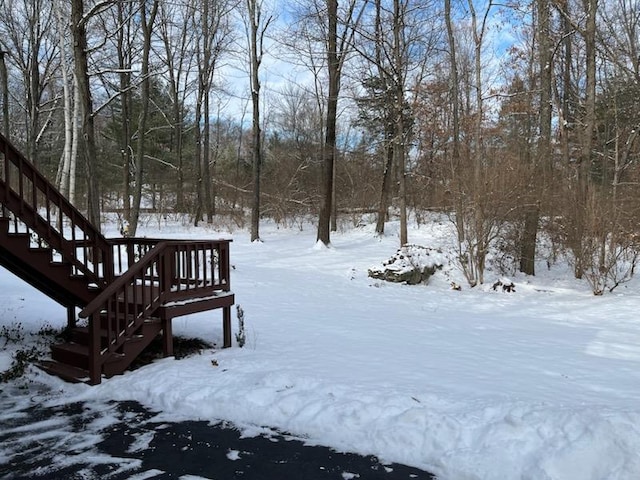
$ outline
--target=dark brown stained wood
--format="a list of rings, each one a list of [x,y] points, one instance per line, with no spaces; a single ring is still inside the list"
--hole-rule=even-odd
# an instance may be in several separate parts
[[[174,317],[222,308],[223,338],[224,347],[231,347],[231,309],[235,299],[230,289],[229,240],[193,240],[189,241],[129,238],[107,239],[46,180],[25,157],[0,134],[0,265],[68,309],[69,341],[51,346],[51,359],[38,364],[42,369],[67,381],[99,383],[103,376],[110,377],[124,372],[134,360],[158,335],[162,334],[165,357],[173,354],[171,321]],[[80,317],[87,319],[87,326],[75,328],[75,310],[80,308]]]

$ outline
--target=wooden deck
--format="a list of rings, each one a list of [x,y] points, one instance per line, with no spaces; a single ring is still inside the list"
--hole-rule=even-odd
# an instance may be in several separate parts
[[[52,360],[42,363],[46,370],[68,380],[99,384],[102,378],[122,373],[158,334],[164,335],[165,355],[173,353],[171,321],[175,317],[217,309],[222,309],[223,347],[231,346],[231,308],[235,300],[230,288],[229,240],[174,240],[139,238],[107,239],[14,147],[0,134],[0,264],[65,307],[70,334],[70,341],[52,347]],[[88,327],[77,328],[76,313],[79,308],[81,318],[87,318]]]

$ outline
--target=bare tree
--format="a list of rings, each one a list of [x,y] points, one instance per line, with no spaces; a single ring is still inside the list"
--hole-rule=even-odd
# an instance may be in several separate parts
[[[154,0],[149,7],[147,0],[140,0],[140,7],[139,11],[141,24],[143,33],[143,50],[141,62],[141,94],[140,98],[141,104],[141,112],[138,119],[137,130],[135,184],[135,188],[133,194],[133,202],[131,210],[131,215],[129,219],[129,234],[134,236],[136,232],[138,223],[142,198],[142,186],[144,179],[144,161],[146,153],[145,143],[150,92],[150,53],[151,49],[152,33],[158,9],[158,0]]]
[[[246,0],[247,17],[246,18],[249,53],[251,98],[252,102],[252,154],[253,184],[253,194],[251,218],[251,241],[259,241],[260,205],[260,192],[262,157],[262,137],[260,119],[260,78],[259,71],[264,53],[264,39],[266,31],[274,17],[262,18],[264,5],[261,0]]]
[[[537,198],[524,206],[524,215],[522,235],[520,241],[520,271],[529,275],[535,275],[536,244],[540,212],[540,205],[539,200],[542,196],[543,180],[549,174],[553,163],[551,159],[552,97],[553,59],[553,49],[551,31],[551,14],[549,0],[536,0],[537,24],[536,28],[538,67],[539,105],[537,149],[537,153],[531,166],[530,180],[526,186],[531,198]]]
[[[445,0],[444,9],[449,53],[450,77],[449,84],[452,119],[451,171],[456,175],[461,175],[460,148],[460,107],[459,88],[458,61],[457,50],[451,11],[451,0]],[[456,224],[458,239],[459,243],[464,240],[464,220],[462,204],[462,195],[458,194],[455,199],[455,206],[454,204],[456,218],[460,219]]]
[[[338,106],[342,73],[345,61],[353,49],[353,42],[356,30],[369,0],[350,0],[341,6],[337,0],[311,0],[299,3],[299,9],[291,14],[295,20],[287,37],[293,41],[283,37],[282,41],[313,74],[315,91],[318,110],[323,112],[323,143],[321,147],[321,160],[319,218],[316,239],[326,245],[330,245],[331,220],[333,209],[334,170],[335,166]]]
[[[344,16],[339,18],[338,0],[326,0],[326,25],[325,48],[328,83],[328,90],[326,102],[325,133],[323,152],[321,184],[322,195],[321,193],[317,233],[317,240],[326,245],[330,245],[330,223],[332,208],[336,146],[336,129],[341,78],[343,67],[346,59],[353,49],[353,40],[356,27],[359,23],[367,2],[366,0],[359,5],[357,0],[351,0],[346,6]]]
[[[57,0],[54,5],[58,35],[60,56],[60,70],[63,93],[64,140],[63,150],[56,177],[56,183],[62,194],[66,196],[73,205],[75,202],[76,173],[78,136],[78,113],[79,104],[72,59],[68,58],[71,54],[72,47],[69,41],[69,14],[68,9],[61,0]]]
[[[554,4],[567,23],[571,25],[572,29],[581,36],[584,46],[584,61],[583,96],[580,108],[582,114],[579,119],[580,123],[577,138],[578,148],[576,160],[575,184],[573,190],[574,196],[571,202],[568,242],[574,255],[574,273],[577,278],[582,278],[584,271],[586,257],[583,253],[583,243],[586,237],[588,200],[590,196],[590,174],[593,156],[593,140],[596,124],[596,93],[597,23],[598,0],[582,0],[581,4],[582,10],[577,14],[566,9],[571,5],[569,1],[555,0]]]
[[[43,95],[49,84],[57,67],[58,45],[50,33],[54,31],[52,1],[38,0],[23,1],[5,0],[0,6],[0,50],[6,51],[20,73],[24,92],[24,102],[23,107],[25,111],[27,156],[38,166],[38,145],[44,132],[51,123],[51,116],[54,109],[51,99],[43,99]],[[49,114],[43,119],[42,114],[48,110]]]
[[[470,16],[470,50],[463,66],[463,74],[461,79],[466,96],[465,113],[467,117],[465,121],[469,127],[466,151],[466,169],[457,172],[461,176],[453,180],[458,184],[455,202],[459,206],[453,219],[458,235],[458,250],[460,264],[470,285],[483,284],[486,260],[490,245],[497,235],[504,219],[498,211],[494,189],[488,186],[497,181],[496,173],[492,167],[492,162],[488,162],[484,136],[485,132],[484,80],[483,53],[491,10],[494,6],[493,0],[481,3],[483,10],[479,11],[475,2],[468,0],[467,4]]]
[[[335,153],[336,145],[336,130],[338,98],[340,87],[341,59],[338,49],[338,0],[326,0],[328,22],[326,52],[327,57],[328,89],[325,135],[323,150],[322,173],[321,181],[322,191],[317,233],[317,240],[326,245],[330,245],[330,222],[332,207]]]
[[[498,237],[507,219],[510,207],[503,199],[502,195],[511,195],[514,190],[512,176],[502,170],[508,162],[507,156],[498,154],[500,150],[484,141],[491,122],[487,117],[485,109],[485,96],[489,90],[485,85],[487,75],[483,54],[495,1],[477,2],[469,0],[466,4],[468,15],[467,19],[454,27],[451,10],[447,8],[446,17],[449,41],[449,61],[452,61],[452,44],[455,50],[457,73],[459,84],[451,87],[458,90],[452,97],[460,97],[460,128],[466,139],[464,145],[458,143],[460,159],[452,162],[450,184],[453,197],[452,221],[456,229],[459,262],[470,286],[484,283],[485,268],[490,246]]]
[[[190,25],[190,5],[182,6],[161,2],[159,14],[160,19],[158,28],[164,48],[164,54],[161,60],[166,64],[169,87],[169,92],[172,102],[172,145],[176,166],[176,211],[183,211],[185,205],[184,184],[185,180],[184,163],[185,119],[187,98],[191,91],[190,80],[190,74],[193,68],[195,32]]]
[[[199,34],[199,40],[196,48],[198,63],[198,86],[195,116],[196,128],[195,132],[197,172],[197,202],[195,216],[195,226],[202,220],[205,212],[209,223],[213,222],[215,207],[212,191],[212,185],[210,155],[210,100],[218,65],[223,54],[227,51],[233,40],[233,33],[231,27],[230,14],[235,5],[231,1],[223,0],[204,0],[199,3],[195,3],[193,9],[194,14],[193,21],[194,28]],[[202,8],[196,8],[198,4]]]
[[[99,185],[96,168],[97,160],[97,151],[95,137],[95,130],[93,114],[93,104],[89,78],[86,24],[88,18],[85,14],[83,0],[72,0],[71,7],[71,16],[74,51],[75,73],[80,102],[82,109],[82,121],[81,128],[83,140],[86,178],[87,182],[87,216],[89,220],[97,229],[101,229]]]
[[[592,139],[592,152],[589,160],[587,200],[584,210],[584,230],[579,252],[584,277],[590,285],[594,294],[602,294],[631,279],[638,262],[637,212],[639,207],[636,194],[638,173],[636,166],[640,153],[639,122],[636,113],[640,105],[640,89],[638,85],[640,40],[637,34],[640,17],[640,4],[633,0],[617,0],[602,5],[596,27],[597,57],[598,62],[595,122],[596,126]]]
[[[131,188],[132,158],[132,103],[133,87],[132,82],[133,58],[135,53],[133,33],[136,29],[133,18],[138,9],[135,2],[118,2],[115,9],[116,21],[115,37],[117,60],[118,91],[120,110],[120,120],[118,124],[120,128],[119,142],[122,170],[122,185],[123,215],[127,223],[132,221],[131,202]]]
[[[383,149],[385,158],[382,178],[382,182],[378,207],[376,229],[376,233],[380,235],[384,234],[385,222],[388,216],[389,198],[391,192],[391,188],[394,156],[394,121],[392,112],[385,111],[382,115],[383,127]],[[388,92],[391,81],[389,69],[383,67],[388,54],[385,50],[383,41],[385,34],[382,10],[382,5],[381,0],[375,0],[375,11],[374,30],[375,46],[373,62],[377,71],[376,83],[378,83],[378,88],[383,92]]]
[[[408,1],[394,0],[393,5],[393,76],[393,83],[395,87],[394,98],[395,124],[394,153],[398,170],[400,203],[400,245],[403,246],[408,243],[407,212],[406,176],[406,158],[409,128],[406,124],[405,108],[406,86],[406,80],[408,65],[407,41],[405,28],[407,17]]]
[[[366,63],[363,85],[365,93],[357,99],[361,123],[378,138],[384,158],[382,180],[378,205],[376,232],[382,235],[392,192],[397,199],[400,216],[400,240],[402,246],[408,242],[407,218],[408,202],[407,186],[408,160],[414,141],[414,113],[420,88],[425,80],[427,68],[431,61],[438,34],[428,26],[435,12],[433,2],[419,2],[411,0],[375,1],[373,10],[360,27],[360,43],[356,48]],[[387,32],[390,26],[392,31],[391,36]]]
[[[10,138],[10,131],[9,124],[10,126],[9,113],[9,95],[8,76],[5,58],[6,52],[0,50],[0,92],[2,100],[3,135],[8,139]]]

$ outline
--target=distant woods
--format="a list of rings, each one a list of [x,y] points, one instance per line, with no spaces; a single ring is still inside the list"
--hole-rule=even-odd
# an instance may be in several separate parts
[[[357,222],[364,212],[376,216],[378,234],[385,234],[385,221],[398,219],[400,243],[409,243],[408,218],[420,221],[429,209],[445,213],[453,223],[460,264],[471,286],[484,282],[484,272],[490,262],[504,271],[534,273],[539,260],[570,259],[576,277],[587,279],[596,294],[614,289],[634,272],[638,247],[640,123],[640,0],[538,0],[503,2],[492,0],[301,0],[295,3],[248,0],[4,0],[0,5],[0,129],[96,224],[104,211],[116,211],[134,235],[142,210],[188,215],[192,223],[214,222],[218,215],[232,216],[239,225],[249,221],[253,239],[258,239],[260,218],[291,224],[312,216],[318,224],[318,240],[328,245],[341,217]],[[497,247],[501,257],[489,256],[490,247]]]

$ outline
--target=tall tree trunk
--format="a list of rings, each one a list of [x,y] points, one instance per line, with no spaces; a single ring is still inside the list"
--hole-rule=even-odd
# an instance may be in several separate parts
[[[385,161],[381,188],[377,214],[376,230],[376,234],[380,235],[384,235],[384,228],[388,213],[388,199],[390,194],[394,156],[393,140],[392,136],[387,133],[385,136],[385,144],[384,148],[386,160]]]
[[[396,93],[395,95],[396,103],[394,107],[396,116],[395,123],[396,129],[395,133],[394,150],[399,177],[400,215],[400,245],[403,246],[408,243],[407,210],[406,175],[406,161],[405,157],[406,149],[406,136],[404,118],[405,88],[405,77],[404,72],[407,67],[404,52],[404,7],[401,3],[401,0],[394,0],[394,23],[393,27],[394,45],[393,49]]]
[[[173,140],[172,145],[175,145],[175,157],[177,161],[176,192],[176,204],[175,206],[176,212],[183,212],[185,207],[184,190],[184,176],[183,153],[183,142],[184,138],[183,129],[183,123],[182,102],[178,94],[178,87],[173,74],[171,72],[171,77],[173,104]]]
[[[61,2],[56,2],[55,6],[55,10],[59,32],[59,39],[58,37],[60,51],[63,52],[60,56],[61,65],[60,69],[62,78],[63,96],[64,140],[63,152],[59,164],[58,171],[56,177],[56,184],[64,197],[69,198],[70,184],[70,175],[72,148],[75,133],[73,129],[74,125],[73,116],[75,111],[73,105],[73,97],[75,90],[73,87],[73,74],[69,79],[69,68],[67,64],[66,47],[67,46],[64,33],[68,25],[66,21],[67,15],[62,10]]]
[[[576,258],[574,272],[576,278],[582,278],[585,266],[585,260],[582,246],[584,241],[588,203],[589,178],[591,165],[593,138],[596,116],[595,112],[596,102],[596,26],[597,0],[583,0],[586,17],[585,29],[582,33],[585,43],[586,69],[586,81],[585,88],[586,92],[584,108],[583,127],[581,134],[580,156],[578,163],[578,185],[576,190],[578,197],[576,203],[577,207],[574,236],[575,243],[574,254]]]
[[[117,33],[117,43],[118,65],[120,70],[119,77],[119,83],[121,107],[120,122],[121,126],[120,147],[122,169],[123,201],[123,215],[129,225],[132,221],[131,212],[131,161],[132,157],[131,138],[131,105],[132,101],[131,88],[131,46],[128,42],[130,38],[130,14],[123,9],[130,4],[117,3],[120,28]],[[129,235],[133,235],[133,231],[129,231]]]
[[[538,131],[537,152],[532,169],[533,174],[528,188],[531,193],[531,198],[541,199],[545,179],[550,173],[552,164],[551,157],[551,122],[552,118],[551,93],[553,65],[553,55],[551,41],[550,18],[550,7],[549,0],[536,0],[538,23],[537,28],[538,50],[538,74],[540,95],[539,99],[540,107],[538,121]],[[535,275],[535,257],[540,210],[538,201],[526,206],[525,210],[523,231],[520,241],[520,271],[529,275]]]
[[[215,213],[214,204],[214,200],[212,194],[211,153],[211,133],[210,110],[210,91],[208,87],[204,93],[204,102],[203,106],[204,110],[203,132],[202,171],[204,199],[205,210],[207,217],[207,223],[211,224]]]
[[[82,110],[82,132],[87,185],[87,218],[99,231],[101,229],[99,184],[96,170],[97,160],[97,150],[96,146],[91,91],[89,82],[87,42],[83,0],[72,0],[71,7],[72,31],[74,42],[74,50],[75,72]]]
[[[338,215],[337,198],[337,190],[336,185],[337,177],[337,173],[338,164],[337,159],[334,159],[332,174],[332,182],[333,186],[332,191],[332,207],[330,219],[330,232],[337,232],[337,219]]]
[[[76,191],[76,176],[80,138],[79,131],[79,126],[80,114],[82,107],[80,97],[80,92],[78,87],[77,80],[74,74],[73,85],[73,90],[72,125],[72,139],[69,172],[69,194],[68,198],[71,203],[75,205]]]
[[[376,234],[380,235],[384,234],[385,223],[388,215],[389,199],[391,189],[394,155],[394,130],[387,118],[384,127],[384,146],[385,158],[380,196],[378,206],[376,228]],[[382,42],[384,41],[385,35],[381,11],[382,9],[381,0],[375,0],[375,7],[376,11],[375,20],[375,61],[378,71],[378,78],[382,89],[386,92],[388,87],[388,75],[383,66],[383,53]]]
[[[196,102],[195,121],[195,136],[196,150],[195,154],[196,168],[196,204],[194,220],[194,226],[198,226],[198,223],[203,220],[206,212],[205,187],[205,176],[204,165],[208,160],[208,156],[205,160],[205,153],[207,148],[204,144],[205,140],[205,133],[208,123],[205,117],[208,111],[205,106],[208,101],[208,97],[207,93],[208,87],[208,68],[206,64],[207,54],[206,40],[208,31],[208,1],[205,1],[202,15],[203,41],[202,50],[199,52],[202,57],[198,56],[198,89]],[[204,122],[205,128],[201,127]]]
[[[459,80],[456,49],[456,44],[451,15],[451,0],[445,0],[445,18],[449,50],[450,74],[450,100],[452,116],[452,171],[455,178],[461,178],[460,145],[460,119]],[[456,192],[454,200],[454,205],[456,217],[456,226],[458,238],[458,242],[464,241],[464,218],[461,192]]]
[[[560,125],[561,139],[561,147],[564,164],[568,166],[570,159],[570,130],[573,126],[575,121],[573,117],[572,109],[571,105],[574,100],[573,95],[573,88],[571,83],[572,61],[572,34],[573,28],[569,19],[570,13],[568,0],[562,0],[561,8],[564,13],[561,17],[563,32],[563,53],[562,78],[562,87],[563,92],[561,108],[562,116]]]
[[[583,124],[584,125],[581,142],[580,167],[580,172],[584,183],[588,175],[590,167],[596,116],[595,112],[596,100],[596,26],[597,0],[583,0],[587,17],[584,34],[586,62],[586,85],[585,112]]]
[[[131,218],[129,224],[129,235],[135,236],[137,229],[142,198],[142,187],[144,179],[144,168],[146,127],[147,123],[150,95],[150,72],[149,59],[151,47],[151,36],[158,7],[158,0],[154,0],[147,20],[147,4],[146,0],[140,0],[140,9],[141,23],[143,31],[143,52],[141,70],[142,83],[141,84],[141,112],[139,116],[137,130],[138,133],[137,142],[135,184],[131,214]]]
[[[259,69],[262,57],[262,35],[259,39],[258,34],[261,18],[261,5],[255,0],[247,0],[248,18],[250,25],[249,39],[250,49],[250,71],[251,93],[253,114],[252,117],[252,144],[253,186],[253,193],[251,217],[251,242],[260,240],[259,230],[260,216],[260,190],[262,155],[261,143],[262,145],[260,118],[260,90]]]
[[[0,92],[2,100],[2,122],[3,134],[6,139],[10,139],[9,105],[8,102],[9,97],[8,90],[8,77],[5,59],[5,52],[0,49]]]
[[[317,240],[326,245],[330,245],[330,219],[332,208],[333,172],[335,157],[336,139],[337,108],[339,89],[339,74],[340,66],[337,49],[338,0],[327,0],[328,30],[327,45],[328,79],[328,96],[325,129],[325,140],[323,148],[322,177],[322,185],[321,200],[317,233]]]
[[[29,65],[26,74],[27,96],[26,100],[27,104],[29,119],[27,130],[27,156],[37,168],[39,164],[37,144],[40,118],[40,72],[38,59],[41,34],[39,30],[41,26],[40,15],[41,6],[37,0],[31,6],[29,21],[28,41],[30,50],[29,55]]]
[[[175,185],[176,198],[175,205],[175,212],[185,212],[184,175],[184,97],[187,93],[180,91],[185,74],[185,65],[189,64],[193,55],[191,51],[191,29],[189,24],[190,20],[192,5],[187,5],[184,11],[185,16],[179,24],[174,25],[175,8],[166,3],[161,3],[159,7],[159,13],[161,17],[159,24],[164,50],[172,107],[172,117],[170,150],[173,155],[176,170]],[[179,32],[176,36],[174,29]]]
[[[203,97],[204,95],[202,82],[200,80],[196,103],[195,118],[195,128],[194,132],[195,148],[196,184],[196,203],[194,217],[194,226],[198,227],[198,223],[203,219],[203,201],[204,197],[203,186],[202,157],[202,131],[200,127],[200,123],[202,118],[202,109]]]
[[[195,224],[202,220],[206,213],[208,222],[212,222],[211,187],[211,182],[209,162],[210,145],[209,90],[211,85],[212,67],[211,35],[213,35],[210,26],[210,1],[206,0],[202,2],[201,25],[202,31],[200,53],[198,60],[198,95],[196,111],[196,146],[197,154],[196,158],[198,163],[197,171],[198,175],[197,194],[197,202]]]
[[[214,206],[214,200],[212,196],[211,153],[211,133],[210,110],[210,87],[211,85],[214,56],[210,39],[215,32],[210,29],[211,14],[216,14],[210,11],[209,0],[205,0],[203,6],[204,28],[203,32],[204,42],[203,57],[204,71],[206,76],[206,80],[204,85],[203,108],[204,117],[203,121],[202,170],[202,185],[204,197],[204,211],[207,216],[207,223],[212,223],[215,211]]]

